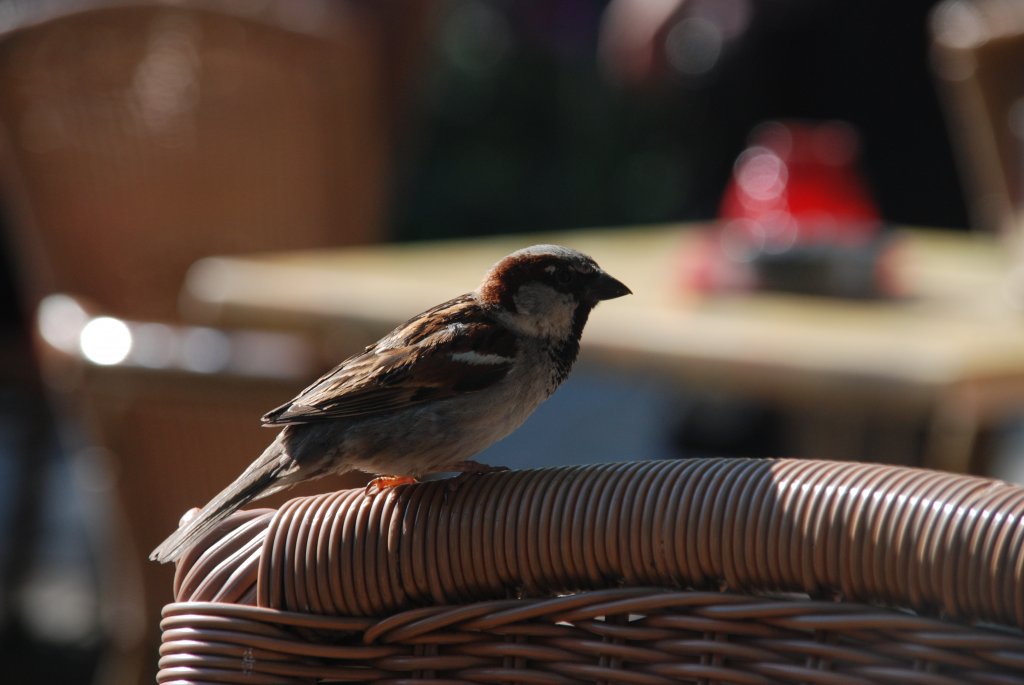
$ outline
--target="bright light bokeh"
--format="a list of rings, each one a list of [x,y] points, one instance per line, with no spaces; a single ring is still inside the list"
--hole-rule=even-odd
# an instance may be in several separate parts
[[[79,339],[80,348],[84,356],[94,363],[104,365],[112,365],[120,363],[126,359],[131,350],[133,341],[131,333],[126,323],[111,317],[98,317],[88,322],[82,330]]]
[[[131,357],[132,361],[146,367],[153,368],[165,368],[174,365],[180,344],[176,331],[169,325],[158,323],[140,323],[132,326],[132,333],[134,342]]]
[[[45,297],[40,303],[38,309],[38,324],[40,333],[44,340],[55,348],[64,352],[72,352],[79,344],[80,333],[88,319],[88,315],[73,297],[62,294],[53,294]]]
[[[228,337],[222,332],[209,328],[198,327],[188,330],[183,337],[181,352],[181,363],[186,369],[202,373],[212,373],[221,371],[230,363],[231,353],[231,343]]]

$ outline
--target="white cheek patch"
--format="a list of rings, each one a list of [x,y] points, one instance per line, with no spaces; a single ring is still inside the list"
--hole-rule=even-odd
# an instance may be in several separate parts
[[[574,315],[578,302],[573,295],[559,292],[546,285],[533,283],[520,287],[513,298],[517,313],[507,315],[506,319],[510,326],[529,336],[560,340],[571,334]]]
[[[495,354],[483,354],[473,351],[456,352],[451,355],[452,360],[473,365],[496,365],[513,363],[514,359]]]

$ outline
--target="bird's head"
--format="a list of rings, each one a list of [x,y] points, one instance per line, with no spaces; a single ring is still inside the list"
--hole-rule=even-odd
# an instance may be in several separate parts
[[[600,301],[632,294],[628,287],[605,272],[589,257],[575,250],[557,245],[535,245],[512,253],[496,263],[486,275],[476,293],[482,305],[495,308],[504,322],[521,334],[558,341],[574,336],[578,339],[590,312]]]

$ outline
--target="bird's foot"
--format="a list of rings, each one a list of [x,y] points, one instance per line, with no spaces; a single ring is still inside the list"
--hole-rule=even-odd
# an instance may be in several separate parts
[[[455,463],[448,469],[453,472],[458,472],[463,475],[468,474],[475,474],[499,472],[510,470],[506,466],[497,466],[481,463],[471,460],[466,460]]]
[[[449,492],[454,492],[469,478],[473,475],[499,472],[509,470],[508,467],[484,464],[471,460],[465,460],[452,465],[448,470],[459,473],[459,475],[452,478],[448,479],[448,488]]]
[[[378,494],[387,489],[403,485],[414,484],[419,483],[417,479],[410,476],[378,476],[369,482],[365,489],[365,496],[373,496]]]

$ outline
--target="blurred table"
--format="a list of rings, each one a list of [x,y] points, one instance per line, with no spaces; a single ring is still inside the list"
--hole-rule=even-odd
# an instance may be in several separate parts
[[[697,234],[692,224],[507,236],[466,240],[209,258],[195,264],[182,294],[186,314],[195,320],[225,325],[282,327],[320,332],[336,351],[355,352],[416,312],[475,287],[486,269],[505,254],[531,243],[554,242],[575,247],[593,256],[606,270],[630,286],[636,295],[600,305],[584,334],[584,359],[639,372],[652,372],[687,385],[779,403],[810,427],[801,438],[805,450],[820,457],[905,461],[897,456],[858,453],[857,427],[878,416],[892,425],[925,425],[924,465],[956,471],[979,470],[971,461],[981,427],[1024,408],[1024,314],[1011,304],[1006,280],[1013,261],[992,236],[925,230],[900,229],[899,273],[908,296],[897,302],[871,302],[759,293],[704,297],[685,289],[680,267]],[[913,435],[893,433],[892,455],[899,455]],[[837,454],[838,431],[849,431],[845,454]]]

